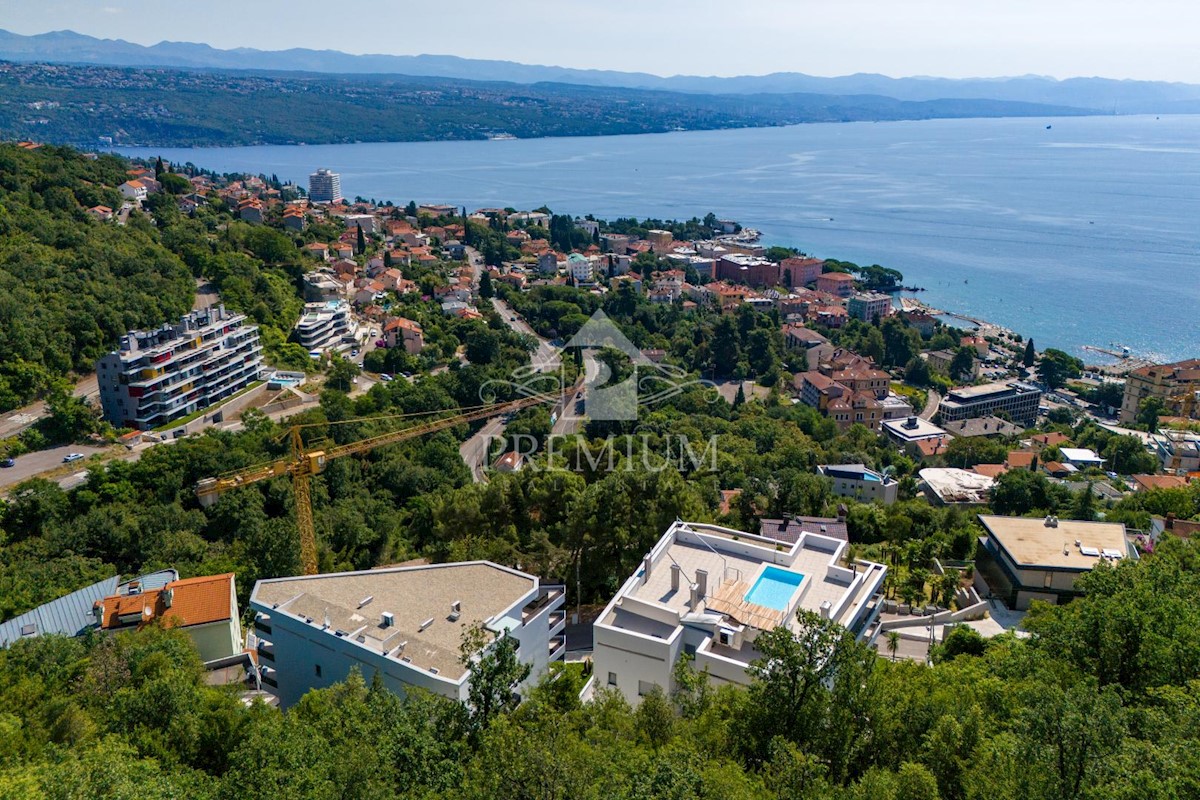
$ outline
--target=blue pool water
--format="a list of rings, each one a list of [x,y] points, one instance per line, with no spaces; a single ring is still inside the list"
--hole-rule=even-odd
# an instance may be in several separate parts
[[[787,611],[791,598],[804,578],[803,574],[774,567],[767,567],[759,577],[745,597],[745,601],[779,611]]]

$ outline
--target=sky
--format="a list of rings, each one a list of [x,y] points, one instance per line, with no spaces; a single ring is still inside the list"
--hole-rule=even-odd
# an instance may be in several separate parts
[[[219,48],[250,47],[269,50],[303,47],[359,53],[444,54],[561,66],[648,72],[661,75],[740,75],[790,71],[829,76],[871,71],[893,76],[993,77],[1030,74],[1058,77],[1094,76],[1200,82],[1200,4],[1192,0],[730,0],[517,0],[434,3],[405,0],[359,0],[346,6],[317,0],[0,0],[0,27],[23,35],[66,29],[103,38],[117,38],[148,45],[164,40],[203,42]]]

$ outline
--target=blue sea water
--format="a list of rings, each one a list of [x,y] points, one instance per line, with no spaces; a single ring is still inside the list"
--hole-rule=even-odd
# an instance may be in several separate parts
[[[1200,356],[1200,116],[1134,116],[1037,119],[985,119],[839,124],[633,136],[466,142],[279,146],[209,149],[122,149],[127,155],[156,155],[221,171],[262,172],[303,183],[318,166],[341,172],[344,194],[405,203],[411,199],[468,206],[550,207],[558,213],[680,218],[712,212],[763,231],[765,243],[794,245],[814,255],[893,267],[905,273],[905,283],[926,288],[919,298],[940,308],[994,321],[1033,337],[1039,347],[1057,346],[1082,356],[1081,346],[1118,344],[1160,359]]]

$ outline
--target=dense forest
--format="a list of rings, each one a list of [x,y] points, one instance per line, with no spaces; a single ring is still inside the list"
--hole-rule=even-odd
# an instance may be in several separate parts
[[[305,73],[235,72],[0,63],[0,136],[96,146],[100,136],[127,145],[192,146],[479,139],[502,132],[521,138],[626,134],[786,125],[797,123],[1086,113],[1075,109],[990,100],[897,101],[889,97],[800,94],[714,95],[545,83],[523,85],[395,75],[325,75]]]
[[[51,147],[28,150],[0,143],[0,411],[13,408],[48,393],[55,383],[69,374],[91,373],[96,359],[114,346],[119,336],[132,328],[158,325],[191,309],[194,287],[192,275],[180,259],[160,243],[152,225],[145,217],[121,228],[92,219],[85,209],[98,205],[119,208],[122,202],[115,187],[126,181],[127,161],[107,155],[90,160],[75,152]]]

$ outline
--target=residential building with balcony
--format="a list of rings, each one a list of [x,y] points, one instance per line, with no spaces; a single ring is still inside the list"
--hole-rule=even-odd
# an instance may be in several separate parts
[[[519,659],[530,666],[529,678],[514,690],[521,692],[535,684],[565,651],[564,586],[543,584],[534,576],[489,562],[478,561],[259,580],[249,601],[255,612],[255,645],[263,670],[263,681],[276,692],[283,707],[293,706],[307,691],[344,680],[357,667],[368,682],[378,676],[387,688],[402,696],[414,686],[464,703],[468,698],[471,670],[460,661],[460,642],[467,627],[479,623],[492,638],[515,637]]]
[[[870,323],[876,318],[883,319],[892,313],[893,308],[891,295],[875,292],[860,292],[852,295],[847,301],[847,312],[849,317],[865,322]]]
[[[842,465],[821,465],[817,467],[818,474],[831,479],[833,493],[839,496],[850,497],[866,502],[878,502],[888,506],[897,500],[898,482],[889,476],[872,470],[861,464],[844,464]]]
[[[1128,543],[1124,524],[1059,519],[1053,515],[1044,519],[981,515],[977,518],[987,532],[976,551],[977,588],[983,583],[992,594],[1001,598],[1012,608],[1024,610],[1035,600],[1057,605],[1081,594],[1074,586],[1079,578],[1088,573],[1103,559],[1114,563],[1125,558],[1137,558],[1137,550]]]
[[[322,168],[309,175],[309,200],[315,203],[337,203],[343,199],[341,191],[340,174]]]
[[[860,638],[879,614],[878,596],[887,569],[883,564],[846,560],[847,543],[808,526],[790,541],[706,524],[675,521],[645,557],[637,571],[628,578],[594,624],[593,676],[588,689],[614,688],[632,703],[657,688],[668,694],[674,689],[674,667],[683,654],[694,657],[693,667],[715,684],[749,685],[748,667],[761,656],[754,643],[760,634],[780,626],[798,630],[797,611],[803,609],[835,622]]]
[[[997,414],[1004,411],[1013,422],[1027,428],[1035,424],[1042,393],[1037,387],[1021,382],[1009,381],[952,389],[939,405],[940,420],[943,424]]]
[[[227,311],[222,303],[186,315],[176,324],[149,331],[132,331],[122,337],[119,350],[102,357],[96,367],[103,416],[115,426],[147,430],[157,428],[211,406],[237,393],[258,379],[263,367],[258,327],[248,323],[245,315]]]
[[[350,333],[351,317],[350,308],[344,300],[330,300],[322,302],[305,304],[305,312],[298,322],[294,330],[295,336],[300,345],[308,351],[324,350],[335,347],[341,342],[343,337]]]
[[[850,298],[855,293],[854,277],[847,273],[830,272],[819,275],[816,281],[816,291],[825,292],[843,298]]]
[[[1127,374],[1119,420],[1122,425],[1127,425],[1135,421],[1141,403],[1151,397],[1163,400],[1169,410],[1180,405],[1180,400],[1172,400],[1200,390],[1200,358],[1167,364],[1148,366],[1133,370]],[[1195,408],[1200,408],[1200,404],[1193,404]]]

